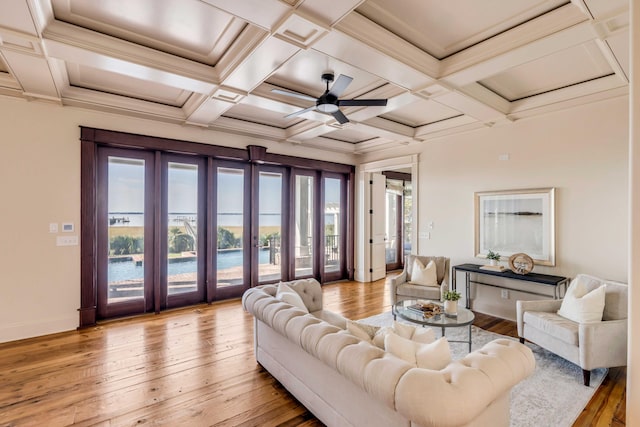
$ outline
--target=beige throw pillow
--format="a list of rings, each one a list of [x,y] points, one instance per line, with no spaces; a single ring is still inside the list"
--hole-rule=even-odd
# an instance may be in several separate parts
[[[557,313],[561,316],[570,320],[580,323],[594,323],[602,320],[605,303],[606,289],[606,283],[597,288],[590,291],[586,288],[585,284],[578,280],[574,280],[569,287],[563,300],[560,309]]]
[[[358,338],[367,342],[372,342],[373,337],[374,337],[380,328],[380,327],[357,322],[349,319],[347,319],[347,331]]]
[[[437,275],[435,262],[431,260],[425,267],[419,259],[414,258],[414,262],[412,268],[411,279],[409,283],[417,285],[435,287],[439,286],[437,279]]]
[[[385,350],[414,366],[425,369],[438,370],[444,369],[451,361],[451,356],[449,344],[446,338],[443,337],[429,344],[418,343],[404,338],[394,333],[389,333],[385,338]]]
[[[304,303],[302,299],[298,293],[285,283],[279,283],[278,288],[276,294],[276,299],[280,300],[300,309],[308,313],[308,309]]]
[[[392,326],[379,328],[372,340],[373,344],[380,348],[384,349],[384,341],[387,334],[394,333],[404,338],[420,343],[428,344],[434,342],[436,338],[434,330],[432,328],[424,327],[418,327],[394,321]]]

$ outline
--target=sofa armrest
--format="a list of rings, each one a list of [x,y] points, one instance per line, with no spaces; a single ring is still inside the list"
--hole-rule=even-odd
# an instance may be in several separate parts
[[[518,300],[516,303],[516,316],[518,336],[523,337],[523,316],[526,311],[547,312],[556,312],[561,308],[562,300],[550,299],[552,300],[534,300],[528,301]]]
[[[579,324],[578,337],[580,343],[579,348],[580,366],[584,369],[589,370],[597,368],[623,366],[627,365],[627,342],[628,326],[627,319],[621,319],[591,323]]]
[[[391,290],[391,305],[394,306],[397,300],[396,296],[397,290],[397,286],[401,285],[407,281],[407,275],[406,266],[405,269],[398,275],[394,277],[390,278]]]
[[[393,290],[395,291],[395,288],[399,285],[406,282],[407,280],[407,273],[404,269],[401,273],[396,276],[390,278],[390,282]]]

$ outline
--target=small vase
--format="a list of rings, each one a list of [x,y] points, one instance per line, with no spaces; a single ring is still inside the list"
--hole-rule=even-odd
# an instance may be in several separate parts
[[[492,259],[490,260],[489,261],[489,265],[492,266],[497,266],[497,260],[493,259]]]
[[[444,309],[445,315],[450,316],[457,316],[457,307],[458,303],[457,301],[445,300],[444,303]]]

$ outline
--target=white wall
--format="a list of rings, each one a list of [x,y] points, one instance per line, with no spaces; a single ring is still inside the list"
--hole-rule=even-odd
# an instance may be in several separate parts
[[[474,191],[551,187],[556,187],[556,267],[535,267],[534,271],[572,277],[581,272],[627,283],[628,197],[628,98],[622,97],[556,113],[440,139],[405,149],[419,153],[419,193],[420,231],[430,231],[431,239],[420,239],[418,252],[423,255],[448,255],[453,265],[466,262],[485,263],[474,257]],[[515,299],[533,299],[530,295],[513,292],[508,300],[501,300],[499,290],[480,286],[473,305],[476,310],[515,320]],[[497,158],[502,154],[509,154],[510,160],[502,161]],[[458,284],[463,283],[464,275],[458,274]],[[370,156],[367,161],[376,161],[376,156]],[[426,228],[432,220],[434,225],[433,229]]]
[[[629,149],[630,179],[629,193],[630,203],[630,224],[629,279],[630,284],[629,295],[629,316],[628,325],[629,347],[628,355],[626,403],[627,412],[626,417],[626,425],[631,426],[640,425],[640,380],[640,336],[638,332],[640,328],[640,311],[634,308],[640,307],[640,264],[638,260],[640,256],[640,24],[640,0],[632,0],[630,31],[631,52],[630,117],[629,125],[630,131]]]
[[[0,142],[0,222],[3,226],[0,241],[0,342],[74,329],[78,326],[78,309],[80,305],[80,246],[56,247],[56,237],[64,233],[49,234],[49,223],[74,222],[76,229],[75,235],[79,236],[80,204],[80,126],[85,126],[244,148],[250,144],[266,146],[269,152],[353,164],[355,159],[350,156],[338,156],[288,143],[280,143],[221,133],[194,127],[186,127],[103,113],[84,111],[72,108],[0,97],[0,127],[2,134]]]

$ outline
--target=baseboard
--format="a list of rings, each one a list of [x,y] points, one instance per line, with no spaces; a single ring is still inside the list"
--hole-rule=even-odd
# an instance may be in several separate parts
[[[41,336],[50,334],[75,330],[78,326],[78,320],[77,313],[74,313],[74,316],[63,317],[52,319],[42,319],[32,322],[22,322],[0,325],[0,343],[14,341]]]

